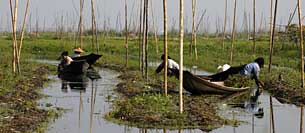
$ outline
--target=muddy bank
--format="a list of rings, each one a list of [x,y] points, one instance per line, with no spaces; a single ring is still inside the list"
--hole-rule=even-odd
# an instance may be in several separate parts
[[[140,77],[138,72],[133,72],[129,71],[124,73],[119,77],[124,81],[117,85],[117,91],[123,96],[116,101],[113,111],[107,114],[106,118],[116,122],[139,127],[144,128],[156,128],[179,129],[191,129],[195,128],[204,130],[206,131],[211,130],[224,125],[229,125],[235,122],[223,118],[217,115],[216,103],[209,101],[213,98],[208,98],[205,96],[191,96],[186,92],[184,92],[184,113],[180,114],[179,109],[179,92],[177,89],[175,82],[170,80],[169,83],[169,96],[167,97],[164,96],[164,90],[160,88],[162,88],[162,80],[157,77],[150,77],[150,81],[146,82]]]
[[[22,73],[25,75],[21,79],[17,81],[12,89],[6,94],[0,96],[0,109],[1,107],[0,114],[0,132],[27,132],[37,130],[40,128],[42,123],[47,122],[48,118],[52,113],[49,111],[37,108],[37,100],[43,97],[37,91],[43,87],[44,83],[48,81],[47,74],[51,73],[50,72],[50,68],[45,66],[41,66],[35,70]]]

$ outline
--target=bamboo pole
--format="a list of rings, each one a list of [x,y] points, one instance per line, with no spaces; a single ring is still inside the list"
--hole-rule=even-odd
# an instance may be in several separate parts
[[[234,0],[234,11],[233,26],[232,33],[231,37],[232,35],[231,40],[231,45],[230,60],[230,64],[234,63],[233,62],[233,56],[234,48],[235,34],[236,20],[236,12],[237,0]]]
[[[139,10],[140,14],[139,12],[140,16],[139,25],[140,26],[139,29],[139,68],[142,73],[142,64],[143,66],[142,61],[142,54],[141,56],[142,52],[142,17],[143,13],[142,15],[143,9],[143,0],[140,0],[140,8],[139,6],[140,12]]]
[[[250,39],[251,25],[251,14],[249,12],[249,14],[248,17],[249,15],[248,20],[248,30],[247,35],[248,33],[248,39]]]
[[[180,100],[179,104],[180,106],[180,113],[183,113],[183,45],[184,29],[184,19],[183,21],[184,15],[184,0],[180,0],[180,34],[179,38],[180,42],[179,40],[180,48],[180,64],[179,68],[180,74],[179,78],[180,84],[179,86],[180,90],[179,88]]]
[[[142,58],[142,66],[141,71],[142,69],[141,74],[142,72],[142,77],[145,78],[145,62],[144,64],[145,60],[145,53],[146,55],[145,50],[145,40],[146,36],[145,32],[145,28],[147,28],[145,24],[147,18],[146,17],[146,9],[145,11],[146,7],[146,2],[148,1],[144,0],[143,9],[143,22],[142,20],[143,25],[143,29],[142,33],[143,33],[142,43],[142,47],[141,52],[142,50],[142,56],[141,54]]]
[[[167,0],[163,0],[163,7],[164,23],[164,56],[165,54],[164,58],[165,56],[164,60],[165,64],[164,69],[164,84],[165,94],[167,97],[167,79],[168,63],[168,53],[167,49],[168,51],[167,41],[168,37],[167,33],[168,35],[168,31],[167,26],[168,28],[167,21]]]
[[[151,5],[151,6],[150,10],[151,8],[152,21],[154,33],[154,38],[156,51],[157,57],[159,54],[159,49],[158,42],[157,29],[155,24],[155,20],[153,7],[153,3],[151,2],[154,0],[152,0],[150,1]]]
[[[303,31],[302,19],[302,15],[301,8],[302,10],[301,2],[302,1],[298,0],[298,11],[299,23],[300,39],[301,56],[300,61],[301,59],[301,85],[304,90],[304,45],[303,41],[304,43],[303,38],[304,40]]]
[[[17,32],[16,34],[17,30],[17,18],[18,4],[18,0],[15,0],[14,11],[12,5],[12,0],[9,1],[11,14],[12,22],[13,38],[13,42],[12,49],[13,47],[13,51],[12,55],[13,53],[12,65],[12,69],[13,73],[16,73],[17,57]]]
[[[36,16],[36,20],[35,29],[35,37],[37,40],[39,29],[39,16]],[[60,36],[62,31],[60,28]],[[61,37],[60,38],[61,40]]]
[[[18,54],[17,56],[18,49],[17,34],[17,22],[18,14],[17,16],[18,12],[18,5],[19,1],[17,0],[15,0],[14,19],[14,33],[13,31],[14,37],[14,51],[13,49],[14,54],[15,70],[14,70],[16,73],[16,66],[18,70],[20,69],[18,65],[17,58]]]
[[[135,2],[136,1],[134,1],[131,8],[130,13],[131,14],[130,17],[128,25],[128,30],[129,32],[133,32],[132,27],[131,27],[135,19],[133,19],[134,14]],[[130,29],[131,29],[131,30],[130,31]]]
[[[145,7],[146,12],[146,16],[145,24],[146,26],[144,27],[146,27],[145,32],[146,36],[145,34],[145,79],[148,80],[148,30],[149,24],[148,26],[148,21],[149,9],[148,11],[149,5],[149,0],[146,0],[146,9]]]
[[[126,60],[125,64],[126,70],[128,67],[128,25],[127,10],[128,10],[127,7],[127,0],[125,0],[125,50],[126,48],[125,55],[125,62]]]
[[[225,0],[225,8],[224,21],[223,33],[222,46],[223,51],[224,50],[225,44],[225,35],[226,31],[227,19],[227,1],[229,0]]]
[[[258,33],[262,33],[263,31],[262,27],[263,23],[264,15],[262,11],[261,16],[260,20],[261,18],[259,28],[258,30]]]
[[[16,63],[15,65],[14,54],[14,42],[15,44],[14,37],[14,28],[15,30],[14,25],[15,27],[14,22],[14,17],[13,6],[12,8],[13,4],[12,6],[12,0],[9,1],[11,19],[12,28],[13,36],[13,41],[12,50],[13,48],[12,56],[13,54],[12,63],[12,72],[15,73],[16,67],[15,69],[16,65],[15,67]]]
[[[91,0],[91,15],[92,19],[91,17],[92,25],[91,24],[92,28],[91,26],[92,30],[91,28],[92,32],[92,50],[93,52],[95,47],[96,49],[97,54],[99,52],[98,45],[97,35],[96,20],[94,6],[94,0]]]
[[[194,36],[194,22],[195,24],[194,19],[195,19],[194,16],[195,18],[194,14],[195,16],[194,11],[195,9],[194,8],[195,0],[192,0],[192,31],[191,38],[189,46],[189,55],[192,56],[193,54],[193,42],[194,38],[193,40]]]
[[[253,54],[255,54],[256,46],[256,0],[253,0],[253,51],[252,49]]]
[[[272,32],[273,26],[273,0],[270,0],[270,28],[269,39],[270,37],[269,42],[269,53],[271,53],[271,50],[273,46],[272,45],[272,40],[273,30]],[[271,72],[271,63],[269,59],[268,72]]]
[[[27,17],[29,4],[30,2],[30,0],[27,0],[26,8],[23,21],[21,32],[21,35],[19,47],[17,50],[17,63],[19,67],[18,66],[18,70],[19,74],[21,72],[20,69],[20,61],[21,51],[23,43],[25,28]]]
[[[269,72],[271,72],[272,59],[273,51],[274,38],[275,32],[274,34],[275,30],[276,20],[277,8],[278,0],[275,0],[275,5],[274,14],[273,23],[272,32],[271,41],[270,48],[269,63]]]
[[[196,23],[195,18],[196,20],[196,10],[197,0],[192,0],[192,33],[190,47],[190,55],[192,55],[192,51],[193,47],[192,47],[194,43],[195,53],[195,57],[197,61],[198,58],[197,52],[196,41],[196,26],[195,28]]]
[[[249,40],[250,37],[249,32],[248,19],[247,12],[245,8],[244,11],[244,21],[243,19],[244,31],[243,32],[247,34],[247,39]]]
[[[204,16],[206,12],[206,10],[204,10],[200,18],[198,23],[197,24],[195,32],[198,33],[199,29],[200,26],[203,20]]]
[[[82,49],[83,45],[82,35],[83,29],[83,21],[82,23],[83,19],[82,17],[83,7],[83,2],[85,1],[81,0],[80,1],[80,9],[79,13],[80,11],[79,25],[79,36],[80,46]]]

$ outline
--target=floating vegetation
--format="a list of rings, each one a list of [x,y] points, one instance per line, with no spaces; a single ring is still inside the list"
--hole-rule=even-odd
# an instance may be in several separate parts
[[[243,76],[239,74],[235,74],[235,75],[228,76],[230,77],[228,79],[224,81],[224,83],[226,86],[239,88],[246,87],[251,87],[255,85],[255,81],[246,76]]]
[[[114,101],[114,106],[113,110],[106,115],[106,118],[114,122],[146,128],[167,128],[171,129],[190,128],[199,128],[205,130],[210,130],[220,126],[228,124],[232,124],[232,121],[224,119],[217,115],[216,107],[217,105],[210,102],[209,100],[216,98],[208,98],[205,96],[185,96],[184,107],[184,113],[180,113],[179,108],[179,96],[177,92],[172,91],[167,97],[162,94],[162,90],[159,89],[157,84],[161,85],[161,80],[156,80],[156,78],[152,81],[147,82],[140,80],[134,82],[138,77],[137,73],[131,72],[127,72],[119,77],[125,80],[117,86],[118,88],[117,90],[124,95]],[[170,90],[174,90],[176,89],[170,88]]]

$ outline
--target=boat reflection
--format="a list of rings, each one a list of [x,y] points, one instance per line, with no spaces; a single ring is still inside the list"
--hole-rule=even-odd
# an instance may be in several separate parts
[[[63,92],[68,92],[68,86],[70,86],[71,90],[71,91],[76,90],[81,90],[85,91],[88,86],[89,79],[92,80],[100,79],[101,77],[97,71],[92,67],[93,68],[88,69],[86,73],[84,74],[76,74],[78,75],[70,74],[61,74],[57,76],[62,80],[62,87],[61,87]]]

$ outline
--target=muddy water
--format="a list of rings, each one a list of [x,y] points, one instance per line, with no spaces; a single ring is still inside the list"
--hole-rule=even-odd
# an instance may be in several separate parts
[[[203,131],[198,129],[182,130],[152,129],[147,130],[115,124],[107,121],[102,117],[111,110],[111,101],[116,95],[113,90],[119,81],[116,77],[118,76],[118,73],[100,68],[99,73],[103,78],[96,80],[89,80],[84,84],[80,84],[87,88],[82,90],[76,89],[71,89],[69,82],[66,90],[63,86],[62,81],[55,76],[50,76],[55,81],[51,83],[43,89],[42,93],[50,96],[40,101],[42,107],[51,108],[61,107],[68,110],[63,115],[50,124],[47,132],[52,133],[78,133],[103,132],[107,133],[111,132],[116,133],[135,133],[150,132],[154,133],[173,132],[199,133]],[[244,121],[244,123],[237,127],[225,126],[210,132],[215,133],[266,133],[270,131],[270,113],[269,96],[267,93],[263,93],[259,98],[260,106],[264,108],[264,118],[258,118],[247,112],[243,109],[237,108],[229,108],[226,103],[219,104],[220,114],[226,117]],[[273,99],[274,110],[275,132],[280,133],[299,132],[300,114],[300,108],[293,105],[280,104],[276,99]],[[192,71],[197,74],[207,74],[205,71]],[[52,107],[45,107],[52,103]],[[75,82],[70,84],[75,85]]]

